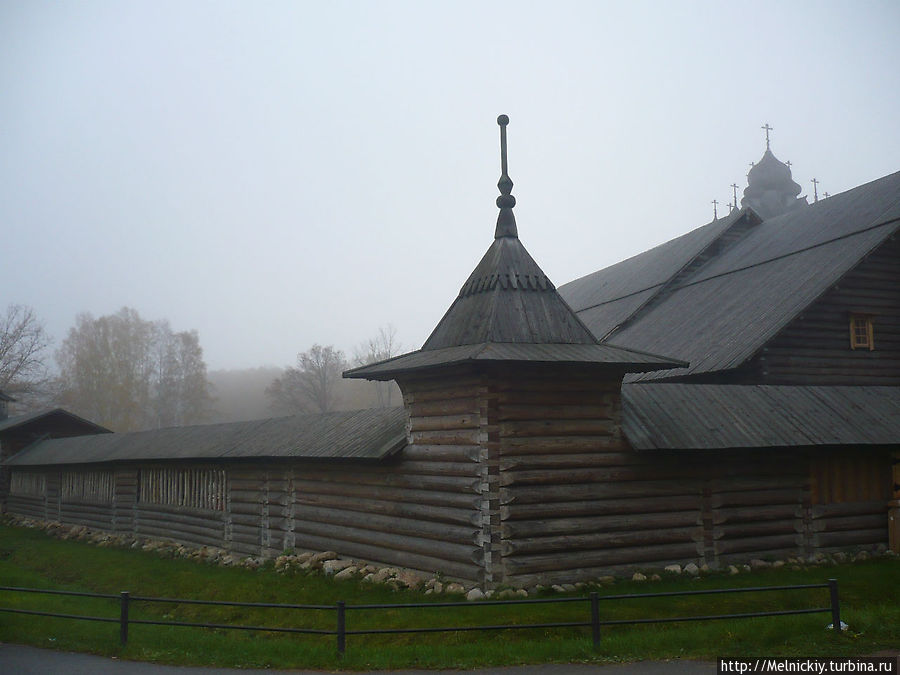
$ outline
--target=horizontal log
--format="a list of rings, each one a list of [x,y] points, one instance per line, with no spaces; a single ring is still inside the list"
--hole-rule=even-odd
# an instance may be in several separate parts
[[[626,466],[635,462],[634,453],[618,452],[583,452],[581,453],[566,453],[543,455],[530,455],[507,457],[500,457],[500,471],[533,470],[560,469],[592,467]]]
[[[888,539],[888,532],[886,527],[882,528],[870,529],[865,530],[816,533],[812,538],[814,548],[837,547],[845,548],[859,545],[870,544],[887,543]]]
[[[882,500],[875,501],[853,502],[814,505],[810,507],[810,514],[813,519],[862,515],[880,513],[887,513],[886,501]]]
[[[472,477],[477,476],[480,468],[477,462],[469,461],[458,462],[418,461],[404,461],[395,467],[396,473],[412,475],[457,476],[467,476]]]
[[[590,405],[583,402],[579,404],[562,404],[557,400],[551,400],[546,403],[540,404],[506,403],[500,406],[497,415],[498,421],[534,421],[549,420],[601,420],[608,423],[613,420],[615,410],[608,404],[598,404]]]
[[[590,436],[614,436],[618,431],[616,424],[609,420],[586,419],[582,420],[563,420],[545,419],[547,420],[531,421],[501,422],[499,426],[500,435],[507,438],[577,436],[583,435]]]
[[[401,488],[415,490],[424,490],[445,491],[457,493],[480,493],[480,480],[469,476],[444,476],[406,475],[401,473],[369,474],[361,473],[347,474],[344,480],[339,473],[308,472],[302,480],[295,480],[295,489],[299,492],[306,490],[316,492],[315,484],[332,483]]]
[[[500,493],[500,503],[504,505],[513,503],[520,504],[577,501],[594,498],[625,498],[630,497],[687,495],[700,492],[699,485],[693,481],[685,480],[681,481],[634,481],[609,484],[595,484],[597,483],[508,488],[502,487]]]
[[[423,417],[411,416],[409,423],[409,430],[413,432],[422,431],[450,431],[479,429],[481,421],[480,416],[476,413],[463,414]]]
[[[261,529],[261,520],[259,517],[251,519],[244,516],[236,516],[229,521],[233,531],[236,532],[240,531],[245,532],[255,531]]]
[[[162,532],[169,532],[172,536],[179,535],[184,538],[189,535],[202,537],[209,539],[220,541],[224,541],[224,523],[215,524],[211,523],[207,527],[191,525],[184,523],[176,523],[168,524],[146,519],[138,519],[138,524],[136,529],[141,532],[145,532],[151,530]]]
[[[329,538],[335,541],[352,542],[423,555],[438,557],[464,563],[479,562],[483,555],[481,548],[474,546],[419,538],[353,527],[304,521],[297,521],[295,525],[295,536],[300,539],[302,534]]]
[[[794,504],[787,505],[759,506],[752,508],[739,507],[731,508],[720,508],[713,511],[712,515],[713,523],[718,525],[727,523],[732,524],[798,518],[802,518],[804,510],[802,506]]]
[[[574,535],[564,535],[505,540],[501,544],[501,549],[504,556],[558,552],[577,560],[587,551],[625,548],[639,546],[650,546],[688,542],[695,542],[703,536],[699,526],[694,525],[689,527],[631,531],[627,532],[614,532]]]
[[[754,553],[760,556],[765,555],[767,551],[784,549],[799,550],[803,549],[803,536],[799,534],[782,534],[782,535],[750,537],[739,539],[718,540],[714,542],[714,549],[717,554],[742,553]]]
[[[597,410],[604,411],[604,415],[616,410],[618,406],[614,396],[604,392],[562,390],[564,391],[548,391],[542,387],[536,390],[517,390],[500,392],[498,396],[498,404],[502,413],[507,407],[524,406],[589,406]]]
[[[442,401],[451,401],[457,399],[472,401],[476,400],[483,394],[484,388],[479,382],[472,381],[468,383],[447,382],[444,388],[437,386],[433,389],[417,386],[409,391],[404,397],[410,406],[424,403]]]
[[[257,516],[261,513],[262,505],[257,503],[231,502],[228,507],[228,512],[232,514],[248,515]]]
[[[140,512],[135,515],[135,521],[162,528],[173,527],[189,527],[201,530],[222,530],[225,526],[225,522],[224,518],[200,520],[202,519],[177,519],[151,512]]]
[[[571,454],[585,452],[602,452],[607,451],[622,452],[627,450],[626,445],[622,439],[616,436],[604,435],[580,436],[552,436],[514,438],[506,437],[501,439],[503,457],[540,454]]]
[[[46,519],[46,512],[43,506],[36,505],[18,504],[9,503],[8,513],[39,519]]]
[[[599,516],[625,514],[639,515],[664,513],[670,511],[695,511],[699,516],[700,498],[699,494],[687,496],[637,497],[587,500],[564,502],[543,502],[539,501],[528,504],[515,503],[500,507],[501,520],[522,521],[582,516]]]
[[[762,490],[743,492],[722,493],[712,495],[711,502],[712,507],[717,509],[726,506],[745,506],[762,505],[767,506],[776,504],[783,505],[793,505],[802,504],[803,498],[803,490],[799,488],[791,489]]]
[[[801,489],[808,478],[805,474],[785,475],[786,470],[777,475],[750,477],[735,476],[722,478],[715,478],[710,481],[710,489],[713,494],[729,494],[750,491],[781,489]],[[743,471],[752,470],[748,467],[737,469]],[[755,471],[760,470],[757,464]]]
[[[182,544],[189,546],[207,546],[219,548],[223,546],[224,542],[221,538],[207,537],[199,535],[181,536],[179,533],[162,529],[152,528],[147,528],[140,531],[137,535]]]
[[[330,537],[298,533],[295,542],[297,548],[311,550],[334,550],[342,556],[351,557],[370,562],[416,569],[424,572],[448,574],[452,577],[474,581],[479,580],[481,566],[471,562],[457,562],[438,557],[396,550],[365,543],[336,540]]]
[[[697,557],[697,545],[693,542],[672,544],[586,551],[576,556],[562,556],[557,553],[512,557],[504,559],[504,566],[508,574],[512,575],[594,567],[602,568],[612,565],[639,565],[661,560],[693,559]]]
[[[315,495],[306,493],[297,497],[297,503],[306,505],[337,508],[366,513],[376,513],[384,515],[402,517],[439,523],[444,523],[470,525],[478,525],[481,521],[480,513],[473,504],[466,508],[454,508],[396,501],[384,501],[335,495]]]
[[[696,475],[690,466],[671,467],[656,465],[652,466],[638,466],[587,468],[546,469],[501,472],[500,481],[501,486],[551,485],[565,483],[619,483],[629,481],[665,481],[674,482],[680,478],[691,478]]]
[[[833,532],[851,530],[861,530],[882,529],[887,530],[888,524],[887,511],[882,513],[852,516],[836,517],[815,520],[811,524],[811,530],[815,532]]]
[[[359,497],[390,501],[400,501],[438,506],[465,508],[477,507],[481,499],[481,495],[465,494],[449,492],[425,490],[414,490],[389,486],[356,485],[336,483],[296,481],[297,493],[296,499],[299,501],[309,495],[341,495],[351,497]]]
[[[803,519],[790,519],[788,520],[770,520],[761,522],[732,524],[714,527],[712,533],[714,539],[743,539],[761,536],[770,536],[803,532]]]
[[[141,516],[154,517],[164,520],[170,520],[176,518],[187,520],[194,519],[198,521],[217,520],[222,521],[225,517],[225,512],[212,509],[197,509],[186,506],[171,506],[167,504],[149,504],[143,501],[138,507],[136,512]]]
[[[264,492],[261,490],[252,490],[236,489],[232,487],[229,493],[229,498],[232,503],[238,502],[247,503],[261,503],[265,496]]]
[[[470,545],[476,545],[476,536],[480,529],[472,525],[466,526],[454,525],[375,514],[304,505],[297,505],[295,511],[295,529],[304,527],[296,522],[311,522],[341,525],[382,532]]]
[[[401,451],[400,455],[403,460],[418,461],[451,462],[473,462],[478,461],[478,455],[481,449],[476,445],[408,445]]]
[[[470,414],[475,415],[479,413],[479,399],[475,396],[461,398],[418,401],[410,404],[407,409],[410,417],[426,417],[456,415],[465,415]]]
[[[437,445],[479,445],[480,433],[480,429],[471,429],[473,430],[433,431],[414,431],[409,433],[408,437],[410,442],[414,444]]]
[[[621,531],[650,530],[696,526],[700,524],[700,513],[695,509],[685,511],[672,511],[660,513],[629,515],[618,515],[572,518],[547,518],[539,520],[519,521],[504,520],[501,525],[502,537],[511,539],[555,535],[564,535]]]

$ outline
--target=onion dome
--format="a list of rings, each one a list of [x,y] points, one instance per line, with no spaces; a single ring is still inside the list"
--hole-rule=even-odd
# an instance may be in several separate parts
[[[807,205],[806,197],[798,198],[802,188],[792,178],[790,167],[776,158],[768,146],[763,156],[751,169],[748,175],[748,187],[744,189],[741,207],[749,207],[765,220]]]

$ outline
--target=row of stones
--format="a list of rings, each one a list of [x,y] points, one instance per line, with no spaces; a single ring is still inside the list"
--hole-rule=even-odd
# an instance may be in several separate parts
[[[358,579],[365,583],[384,584],[396,590],[424,590],[424,594],[464,594],[468,600],[525,598],[540,592],[571,593],[599,586],[609,586],[617,582],[617,576],[602,576],[591,583],[585,582],[534,586],[530,588],[485,590],[405,568],[379,566],[372,563],[343,559],[335,551],[282,554],[274,559],[274,568],[277,573],[288,574],[320,572],[339,581]],[[235,556],[222,549],[207,546],[197,547],[166,541],[118,535],[92,530],[84,525],[67,525],[51,521],[42,521],[15,515],[6,515],[5,521],[15,525],[41,529],[58,538],[85,541],[99,546],[140,549],[165,556],[179,557],[222,566],[240,566],[256,570],[266,562],[263,558]],[[809,561],[793,557],[772,562],[755,559],[744,565],[729,565],[725,571],[732,575],[763,569],[787,567],[796,570],[811,565],[825,565],[866,560],[873,556],[897,556],[880,543],[871,553],[865,550],[856,553],[836,552],[830,555],[818,553]],[[630,579],[635,582],[660,581],[665,576],[685,575],[696,578],[713,571],[707,565],[697,566],[694,562],[684,565],[672,564],[659,571],[635,572]]]

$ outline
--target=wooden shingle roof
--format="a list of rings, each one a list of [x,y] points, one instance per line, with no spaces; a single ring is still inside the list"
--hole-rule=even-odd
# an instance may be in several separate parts
[[[496,225],[494,241],[462,287],[457,297],[420,350],[383,362],[346,371],[344,377],[388,380],[401,373],[466,361],[488,361],[492,360],[564,363],[605,364],[631,373],[685,366],[684,362],[611,345],[601,346],[595,336],[559,294],[556,288],[520,241],[513,211],[515,199],[511,194],[512,182],[506,172],[505,127],[509,120],[500,116],[502,175],[499,184],[501,194],[497,202],[500,211]]]
[[[635,313],[612,337],[616,342],[649,352],[671,354],[691,363],[687,368],[632,376],[628,379],[658,379],[726,370],[740,366],[871,252],[900,229],[900,171],[823,201],[766,220],[750,229],[737,241],[667,287],[664,295]],[[616,319],[607,312],[595,313],[597,306],[612,306],[627,299],[629,288],[656,288],[661,286],[657,248],[626,262],[630,280],[628,289],[602,284],[616,266],[559,288],[563,298],[569,298],[586,324],[598,337],[607,334]],[[697,247],[718,229],[709,225],[670,243],[675,251],[696,234]],[[687,246],[683,257],[687,258],[692,247]]]
[[[900,443],[900,387],[878,386],[816,386],[732,385],[658,382],[623,385],[623,430],[632,447],[638,450],[714,450],[734,448],[776,448],[781,447],[890,445]]]
[[[26,466],[103,463],[128,461],[191,460],[303,459],[310,460],[381,460],[406,446],[406,414],[404,408],[391,408],[302,415],[243,422],[177,427],[139,432],[117,433],[45,440],[32,444],[7,461],[9,466]]]

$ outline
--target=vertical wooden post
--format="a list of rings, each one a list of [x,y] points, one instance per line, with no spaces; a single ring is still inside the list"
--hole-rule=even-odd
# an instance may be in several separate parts
[[[120,593],[120,642],[122,646],[126,646],[128,639],[129,603],[129,592],[124,591]]]
[[[590,592],[590,601],[591,623],[593,647],[596,649],[599,648],[600,642],[599,604],[599,600],[597,592]]]
[[[828,580],[830,592],[831,609],[833,626],[836,634],[840,634],[841,630],[840,606],[839,601],[838,585],[837,580],[832,578]]]
[[[337,601],[337,650],[339,655],[343,656],[346,644],[345,625],[345,601]]]

